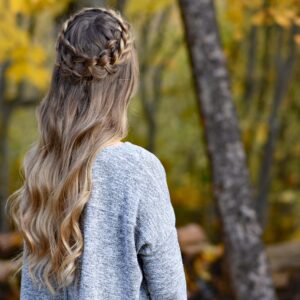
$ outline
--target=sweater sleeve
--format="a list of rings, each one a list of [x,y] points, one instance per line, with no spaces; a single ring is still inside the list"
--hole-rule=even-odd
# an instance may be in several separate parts
[[[141,262],[144,276],[147,284],[151,299],[156,300],[164,299],[165,300],[187,300],[187,290],[186,281],[181,254],[178,241],[177,231],[175,225],[176,222],[174,210],[170,200],[170,196],[167,184],[165,169],[158,158],[153,153],[148,157],[142,158],[142,171],[143,176],[140,177],[141,182],[136,188],[141,189],[136,226],[137,238],[136,242],[137,246],[137,254]]]

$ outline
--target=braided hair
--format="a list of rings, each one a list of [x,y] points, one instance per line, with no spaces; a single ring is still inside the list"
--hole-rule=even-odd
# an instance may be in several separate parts
[[[133,37],[131,34],[131,25],[121,17],[119,12],[111,9],[103,8],[85,8],[72,16],[64,22],[61,32],[59,33],[56,45],[57,57],[56,66],[60,69],[62,76],[71,76],[74,78],[92,80],[90,79],[100,80],[104,78],[109,74],[117,73],[118,65],[122,64],[129,57],[131,48],[134,46],[133,41]],[[78,49],[70,40],[69,32],[72,25],[76,20],[88,16],[93,17],[92,25],[97,29],[101,30],[106,39],[103,49],[99,46],[97,55],[88,55],[89,49]],[[92,28],[86,28],[87,30]]]
[[[100,150],[111,143],[125,138],[128,133],[127,111],[130,101],[138,90],[139,76],[138,57],[130,25],[121,17],[119,12],[103,8],[84,8],[70,17],[63,25],[56,44],[56,58],[49,90],[37,108],[36,112],[39,134],[38,140],[25,155],[22,167],[24,178],[24,184],[10,196],[10,214],[22,235],[30,274],[32,279],[46,286],[53,295],[62,287],[69,285],[76,277],[79,258],[84,249],[84,243],[81,218],[84,207],[89,200],[92,188],[92,166]],[[22,266],[22,252],[20,261]]]

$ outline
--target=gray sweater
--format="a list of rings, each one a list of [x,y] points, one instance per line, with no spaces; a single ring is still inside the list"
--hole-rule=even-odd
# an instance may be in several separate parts
[[[170,199],[165,170],[159,159],[154,154],[142,147],[127,141],[121,144],[111,145],[105,148],[98,153],[92,169],[93,179],[93,187],[90,199],[84,209],[81,220],[81,226],[84,238],[84,249],[79,261],[75,282],[61,290],[55,298],[42,286],[35,285],[30,279],[25,253],[21,277],[21,300],[67,299],[78,300],[141,300],[145,299],[166,300],[187,300],[186,282],[175,223],[175,215]]]

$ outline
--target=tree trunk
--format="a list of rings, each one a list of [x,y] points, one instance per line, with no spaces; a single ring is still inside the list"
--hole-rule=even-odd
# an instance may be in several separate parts
[[[5,210],[5,206],[8,195],[9,172],[8,155],[8,130],[11,111],[7,105],[5,105],[4,97],[5,97],[4,93],[6,84],[5,79],[5,72],[9,64],[7,62],[0,65],[0,233],[9,231],[8,223]]]
[[[0,175],[0,233],[8,232],[9,228],[5,208],[6,201],[8,196],[9,174],[8,141],[8,132],[11,113],[9,109],[6,109],[5,105],[1,113],[2,115],[0,118],[0,160],[1,164]]]
[[[256,68],[255,68],[257,61],[257,46],[258,34],[258,30],[257,26],[252,26],[248,37],[247,64],[245,80],[245,86],[243,99],[246,103],[245,107],[248,110],[253,99],[253,95],[255,90],[256,83],[255,78],[255,72]]]
[[[286,58],[282,55],[283,36],[284,32],[282,28],[279,28],[277,47],[276,46],[277,51],[275,60],[276,62],[276,72],[277,76],[274,89],[273,101],[269,118],[267,140],[264,146],[263,155],[258,177],[258,184],[257,182],[258,189],[256,202],[258,218],[263,228],[267,225],[268,217],[268,195],[270,186],[272,165],[275,148],[278,137],[281,121],[279,114],[280,109],[288,90],[297,57],[297,47],[294,39],[297,34],[299,29],[295,26],[293,26],[290,31],[289,46],[289,52]]]
[[[139,49],[141,54],[140,69],[140,95],[143,109],[147,123],[147,143],[146,148],[151,152],[155,153],[156,149],[156,145],[155,145],[157,133],[157,115],[160,104],[162,100],[161,96],[163,76],[166,68],[173,55],[177,52],[176,48],[171,48],[172,52],[167,54],[169,56],[164,57],[157,66],[152,66],[149,62],[149,56],[153,59],[156,54],[161,52],[162,46],[163,48],[164,34],[165,30],[168,23],[171,12],[171,7],[167,6],[165,9],[154,17],[150,13],[147,17],[141,29],[141,36],[142,36]],[[158,35],[155,39],[151,39],[151,30],[148,29],[151,27],[153,31],[161,30],[162,34]]]
[[[106,2],[108,1],[104,0],[80,0],[78,1],[80,6],[93,7],[106,7],[107,3]]]
[[[246,164],[245,153],[241,141],[237,118],[229,85],[229,78],[222,49],[212,0],[179,0],[186,36],[195,82],[196,91],[200,110],[204,123],[209,155],[212,167],[214,190],[216,201],[222,224],[226,252],[232,283],[237,299],[244,300],[270,300],[276,299],[272,281],[269,272],[266,256],[261,239],[262,231],[258,224],[254,208],[249,176]]]
[[[127,2],[127,0],[117,0],[116,3],[115,7],[123,16]]]

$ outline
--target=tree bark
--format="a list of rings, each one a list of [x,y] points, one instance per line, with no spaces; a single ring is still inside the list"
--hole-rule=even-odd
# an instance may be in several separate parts
[[[284,32],[282,28],[278,28],[279,32],[278,33],[277,49],[275,61],[276,65],[276,72],[277,76],[274,89],[273,101],[269,118],[267,140],[264,146],[263,154],[258,176],[258,184],[257,182],[258,189],[256,203],[258,218],[262,227],[266,226],[268,218],[268,195],[270,186],[272,165],[275,148],[278,137],[281,121],[279,113],[282,103],[288,91],[297,57],[297,46],[294,38],[299,30],[296,26],[293,26],[290,32],[289,45],[289,52],[286,58],[282,55],[283,36]]]
[[[5,62],[0,67],[0,232],[6,232],[9,230],[8,225],[8,221],[6,216],[5,205],[8,194],[9,173],[8,154],[8,131],[10,118],[11,114],[11,110],[9,108],[6,104],[4,97],[5,97],[4,93],[6,84],[5,77],[5,72],[9,65],[9,63]]]
[[[101,6],[106,7],[107,3],[106,2],[108,1],[104,0],[79,0],[79,5],[85,7],[83,6],[89,7],[87,6],[93,7],[97,7]]]
[[[257,60],[257,43],[258,29],[255,25],[251,27],[248,40],[247,60],[247,64],[245,80],[245,84],[244,95],[243,97],[246,104],[245,106],[248,110],[251,103],[253,99],[253,96],[256,84],[255,77],[255,68]]]
[[[4,233],[9,231],[9,221],[7,217],[7,212],[5,208],[9,194],[9,137],[8,135],[11,118],[15,110],[20,107],[26,108],[35,106],[39,103],[37,99],[24,99],[24,82],[21,82],[18,86],[17,90],[18,90],[17,94],[15,98],[9,101],[5,97],[6,84],[5,71],[9,66],[9,62],[4,62],[0,67],[0,233]]]
[[[5,209],[6,200],[8,196],[9,174],[8,148],[8,132],[11,114],[11,111],[4,106],[5,110],[2,110],[2,115],[0,121],[0,159],[1,163],[0,176],[0,183],[1,181],[0,188],[0,233],[8,232],[9,228],[8,226],[8,222]]]
[[[261,237],[262,231],[258,224],[254,208],[249,176],[246,164],[245,153],[241,141],[237,118],[230,91],[229,78],[224,57],[221,46],[213,0],[179,0],[193,73],[200,112],[204,122],[205,134],[207,141],[207,148],[212,168],[214,190],[218,211],[221,219],[226,253],[232,283],[237,299],[244,300],[272,300],[276,298]]]
[[[162,100],[162,95],[161,95],[165,69],[166,69],[168,64],[176,53],[178,48],[172,46],[165,55],[155,67],[148,63],[159,53],[164,45],[166,27],[167,27],[172,7],[167,6],[164,10],[154,17],[150,13],[147,17],[141,29],[141,41],[139,47],[141,56],[140,67],[140,95],[143,109],[147,123],[147,143],[146,148],[155,154],[156,149],[156,145],[155,145],[157,133],[157,116],[160,104]],[[159,30],[163,33],[159,35],[154,39],[151,39],[149,27],[155,31]],[[174,41],[174,46],[177,45],[177,40]]]
[[[116,6],[115,4],[117,10],[123,15],[125,11],[126,3],[127,5],[127,0],[117,0],[116,2]]]
[[[258,82],[258,101],[257,101],[260,109],[263,110],[266,104],[266,97],[267,91],[270,86],[271,79],[272,53],[273,48],[269,46],[272,42],[274,31],[274,26],[266,24],[263,28],[263,34],[264,38],[263,39],[264,43],[263,44],[263,50],[261,61],[261,75]],[[264,0],[263,5],[263,10],[268,10],[270,6],[270,1],[268,0]]]

